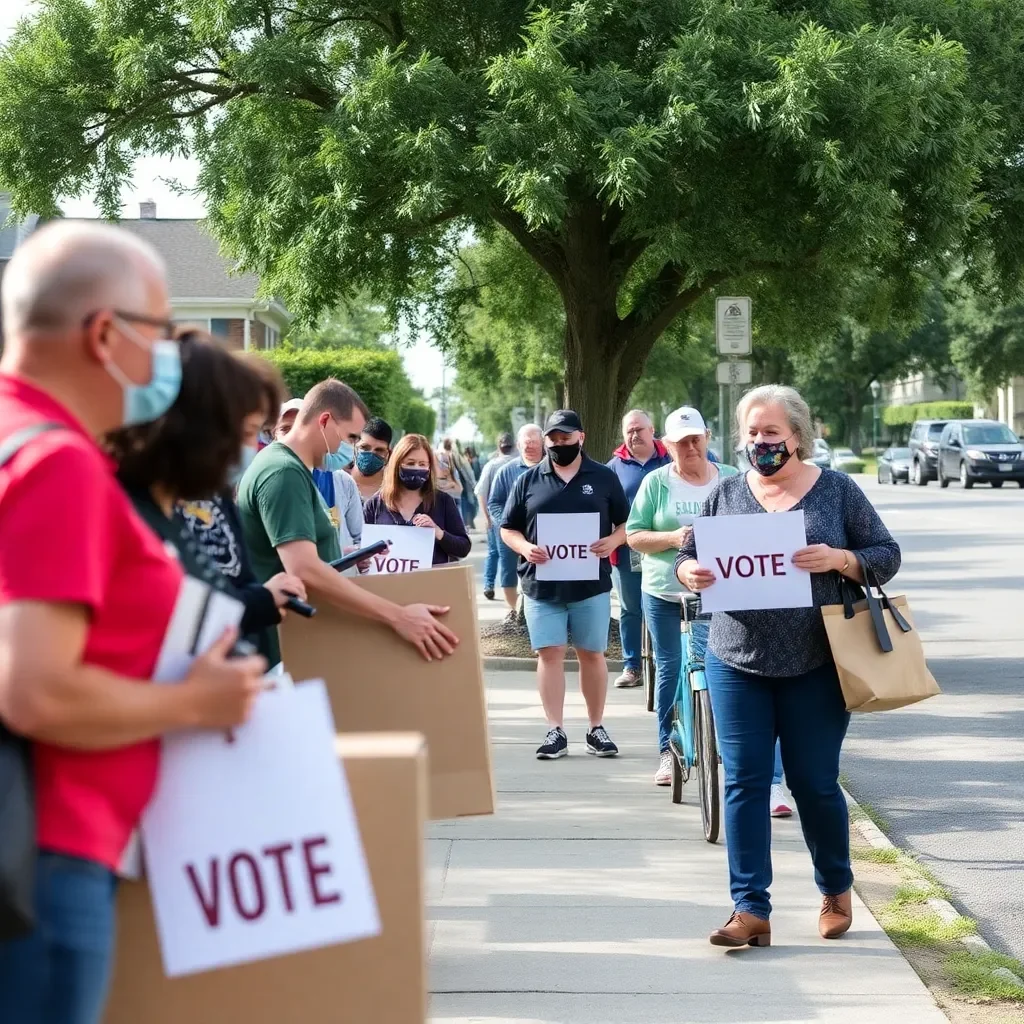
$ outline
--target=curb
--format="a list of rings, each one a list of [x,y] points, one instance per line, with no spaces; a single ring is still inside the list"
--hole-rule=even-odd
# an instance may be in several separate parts
[[[485,669],[500,671],[531,671],[535,669],[537,664],[537,658],[526,658],[491,656],[485,656],[482,660]],[[609,673],[623,671],[624,664],[622,660],[608,660],[607,665]],[[579,662],[574,659],[567,659],[564,663],[564,669],[568,672],[579,672]]]
[[[866,814],[850,792],[842,787],[848,808],[860,812],[852,823],[867,843],[875,849],[893,849],[901,852]],[[948,924],[962,916],[948,900],[934,898],[927,901],[927,906]],[[968,950],[983,952],[995,952],[988,943],[979,933],[956,940]],[[1024,989],[1024,981],[1006,967],[1000,967],[990,972],[992,976]]]

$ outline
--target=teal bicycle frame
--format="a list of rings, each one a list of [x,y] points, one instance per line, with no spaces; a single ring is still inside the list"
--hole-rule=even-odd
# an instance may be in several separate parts
[[[691,636],[691,623],[683,621],[681,625],[681,637],[683,658],[675,697],[676,713],[672,728],[672,734],[676,744],[676,749],[682,753],[685,764],[684,775],[688,776],[696,763],[696,755],[694,713],[694,693],[707,689],[707,685],[703,660],[698,661],[693,658],[690,640]]]

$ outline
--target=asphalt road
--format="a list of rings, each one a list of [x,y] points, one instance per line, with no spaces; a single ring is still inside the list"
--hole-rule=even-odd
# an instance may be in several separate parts
[[[982,933],[995,947],[1024,960],[1024,491],[1011,483],[997,491],[983,485],[965,492],[955,483],[948,488],[879,485],[872,479],[862,483],[903,550],[903,568],[887,592],[907,594],[923,637],[930,665],[944,695],[898,712],[854,716],[844,754],[844,769],[854,796],[871,804],[886,819],[889,836],[899,845],[917,852],[951,892],[956,905],[977,920]]]

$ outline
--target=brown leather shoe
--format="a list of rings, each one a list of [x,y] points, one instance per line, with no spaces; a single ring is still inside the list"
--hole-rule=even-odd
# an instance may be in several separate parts
[[[769,921],[751,914],[742,912],[734,912],[725,926],[713,932],[710,937],[710,943],[715,946],[735,948],[745,946],[771,946],[771,927]]]
[[[846,933],[852,925],[852,893],[850,889],[841,895],[824,895],[819,921],[819,930],[822,937],[826,939],[836,939]]]

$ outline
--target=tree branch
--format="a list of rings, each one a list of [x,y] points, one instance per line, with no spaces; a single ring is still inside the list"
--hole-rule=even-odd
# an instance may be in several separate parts
[[[556,241],[550,236],[546,238],[532,231],[522,216],[515,211],[503,206],[495,206],[490,210],[494,219],[512,235],[524,250],[553,281],[560,293],[564,295],[567,268],[563,251]]]

